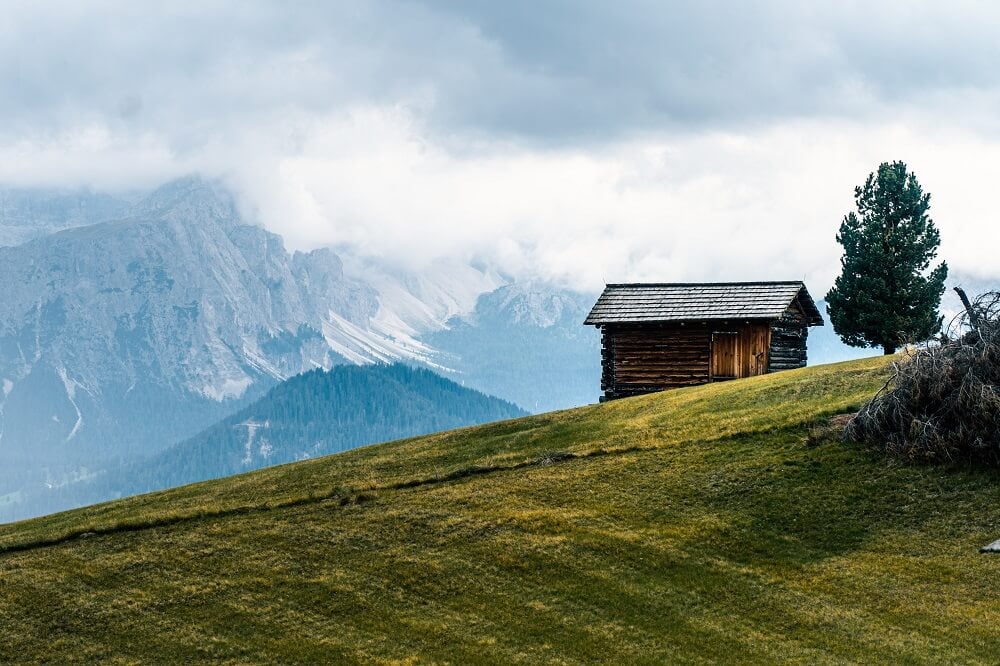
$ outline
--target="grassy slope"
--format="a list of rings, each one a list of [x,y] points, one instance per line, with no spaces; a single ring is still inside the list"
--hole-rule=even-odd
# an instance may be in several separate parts
[[[1000,646],[999,558],[977,554],[978,546],[1000,536],[1000,486],[997,473],[899,466],[836,442],[805,446],[809,423],[859,404],[883,382],[884,362],[873,359],[643,397],[362,449],[339,455],[0,527],[0,658],[273,661],[494,661],[618,662],[807,661],[994,661]]]

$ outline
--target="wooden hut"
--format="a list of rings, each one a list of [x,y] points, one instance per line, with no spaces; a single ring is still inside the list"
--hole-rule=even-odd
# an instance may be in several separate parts
[[[824,324],[822,317],[802,281],[784,282],[609,284],[593,307],[584,324],[599,327],[602,333],[602,388],[605,400],[674,388],[750,376],[806,366],[807,356],[806,342],[808,327]]]

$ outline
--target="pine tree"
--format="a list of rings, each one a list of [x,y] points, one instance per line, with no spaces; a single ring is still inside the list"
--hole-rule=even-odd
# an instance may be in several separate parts
[[[878,172],[869,175],[864,185],[855,189],[856,212],[846,214],[836,239],[843,247],[842,272],[827,295],[828,311],[835,330],[845,343],[852,346],[881,346],[886,354],[892,354],[902,344],[927,340],[940,330],[942,319],[938,312],[948,267],[944,261],[925,275],[941,244],[939,232],[927,213],[930,205],[930,194],[924,193],[914,174],[908,171],[905,163],[898,161],[879,165]]]

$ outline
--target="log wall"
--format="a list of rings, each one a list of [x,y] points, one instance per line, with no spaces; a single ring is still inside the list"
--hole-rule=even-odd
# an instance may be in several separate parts
[[[796,298],[785,312],[781,318],[771,324],[772,333],[770,346],[768,371],[771,372],[805,367],[807,363],[807,353],[808,319],[802,307]]]
[[[602,386],[604,400],[764,373],[768,370],[771,330],[765,322],[695,322],[682,324],[615,325],[602,327]],[[715,338],[715,357],[713,361],[713,333]]]
[[[602,328],[602,389],[608,399],[709,382],[709,365],[711,345],[711,330],[705,325],[617,326]]]
[[[808,327],[800,318],[791,313],[786,313],[785,317],[778,321],[773,323],[771,327],[772,331],[769,356],[768,372],[772,372],[805,367],[807,363],[807,345]]]

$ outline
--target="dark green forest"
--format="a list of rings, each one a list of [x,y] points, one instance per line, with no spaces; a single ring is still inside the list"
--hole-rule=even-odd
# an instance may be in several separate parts
[[[330,370],[317,369],[292,378],[274,387],[265,396],[193,437],[147,459],[107,470],[88,482],[78,483],[38,498],[27,507],[34,512],[40,509],[49,511],[236,474],[268,466],[335,453],[364,445],[522,416],[527,414],[516,405],[459,385],[428,370],[397,364],[367,366],[339,365]]]

